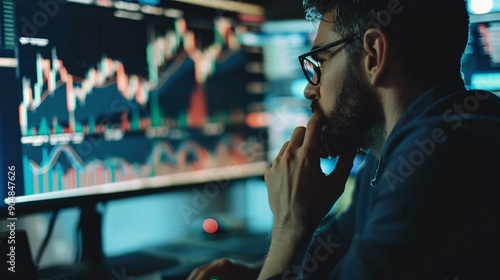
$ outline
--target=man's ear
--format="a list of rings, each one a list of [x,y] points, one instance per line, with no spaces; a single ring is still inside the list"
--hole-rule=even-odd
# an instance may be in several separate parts
[[[362,66],[364,71],[365,71],[372,86],[376,86],[380,84],[387,71],[387,69],[389,62],[389,41],[386,33],[379,29],[375,28],[370,28],[364,33],[363,44],[364,51],[366,56],[364,58],[362,62]]]

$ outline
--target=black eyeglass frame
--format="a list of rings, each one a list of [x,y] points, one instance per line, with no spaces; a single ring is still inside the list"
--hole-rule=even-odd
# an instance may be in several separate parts
[[[350,44],[350,43],[354,42],[354,40],[359,38],[362,36],[358,35],[352,35],[336,41],[335,41],[315,49],[303,54],[299,56],[298,57],[304,75],[310,84],[314,86],[318,85],[320,82],[321,72],[319,66],[314,65],[317,63],[314,63],[308,59],[307,58],[307,57],[323,51],[341,44],[346,43]],[[314,67],[313,69],[317,76],[317,83],[312,82],[312,77],[309,77],[308,73],[304,64],[304,60],[310,61],[308,62],[315,66]]]

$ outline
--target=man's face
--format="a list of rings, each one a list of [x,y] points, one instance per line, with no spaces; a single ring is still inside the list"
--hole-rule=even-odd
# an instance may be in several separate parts
[[[377,137],[376,133],[379,132],[385,121],[382,106],[377,93],[370,89],[362,82],[361,66],[358,60],[349,59],[344,44],[318,54],[318,59],[322,61],[320,84],[316,86],[309,85],[306,89],[304,94],[311,102],[311,107],[314,114],[318,114],[323,122],[322,133],[322,155],[335,157],[354,150],[365,150],[372,147]],[[327,13],[320,25],[312,47],[321,46],[343,38],[332,31],[333,14]]]

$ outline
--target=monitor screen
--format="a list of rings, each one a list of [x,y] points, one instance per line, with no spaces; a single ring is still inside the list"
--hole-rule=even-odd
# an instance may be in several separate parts
[[[263,20],[261,8],[251,4],[214,5],[210,7],[193,4],[189,1],[108,1],[55,0],[51,1],[3,0],[1,8],[0,65],[2,76],[4,95],[9,101],[2,105],[0,124],[2,154],[2,180],[14,187],[2,189],[3,208],[15,201],[15,205],[61,205],[62,200],[106,199],[114,194],[135,195],[141,190],[161,189],[205,182],[262,175],[267,166],[265,122],[259,121],[265,115],[262,103],[264,94],[261,47],[244,43],[240,38],[248,33],[257,32]]]
[[[489,90],[495,92],[500,92],[500,13],[488,13],[490,14],[471,15],[470,20],[470,26],[469,43],[463,58],[462,64],[465,81],[468,88]]]

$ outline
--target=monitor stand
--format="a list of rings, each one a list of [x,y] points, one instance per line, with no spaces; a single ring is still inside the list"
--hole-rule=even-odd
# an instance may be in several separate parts
[[[105,257],[103,252],[102,225],[103,220],[102,215],[99,210],[98,203],[91,203],[81,207],[80,227],[81,231],[81,249],[82,247],[80,262],[75,265],[56,266],[39,270],[37,273],[38,279],[72,279],[75,277],[79,279],[128,279],[127,277],[142,275],[166,269],[180,264],[177,259],[164,256],[155,255],[144,252],[138,251],[118,256],[109,257]]]
[[[81,233],[81,247],[82,249],[81,262],[86,264],[97,265],[102,264],[104,260],[103,248],[102,244],[102,214],[97,210],[98,206],[95,202],[94,204],[86,205],[81,207],[80,225]]]

